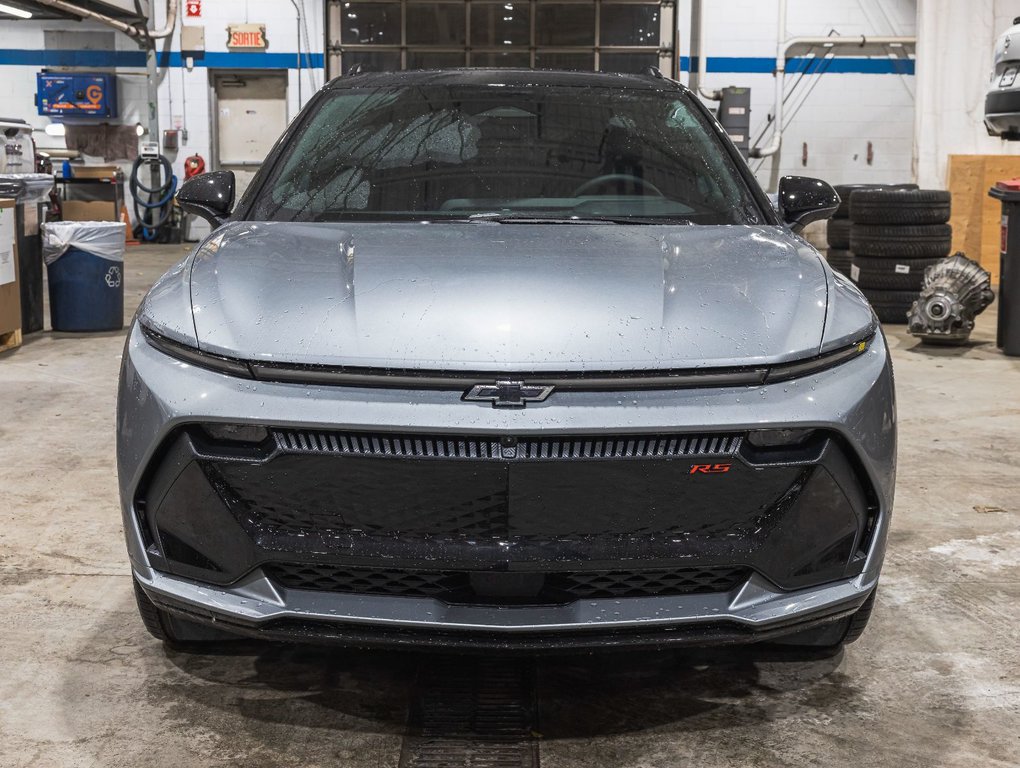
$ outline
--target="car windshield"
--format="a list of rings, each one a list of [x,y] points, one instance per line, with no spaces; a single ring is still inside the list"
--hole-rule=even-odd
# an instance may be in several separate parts
[[[463,220],[572,222],[598,220],[626,223],[761,224],[762,214],[729,153],[690,99],[679,90],[561,86],[438,85],[431,83],[393,87],[349,87],[327,93],[283,152],[254,200],[248,218],[275,221],[334,222],[338,221]]]

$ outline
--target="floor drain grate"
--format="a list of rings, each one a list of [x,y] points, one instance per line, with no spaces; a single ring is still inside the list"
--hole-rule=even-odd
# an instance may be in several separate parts
[[[527,661],[459,658],[455,659],[424,658],[419,669],[411,703],[408,730],[403,742],[399,766],[403,768],[538,768],[538,745],[535,738],[534,669]]]

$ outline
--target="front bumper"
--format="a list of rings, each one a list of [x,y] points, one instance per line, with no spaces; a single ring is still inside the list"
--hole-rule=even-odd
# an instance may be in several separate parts
[[[632,644],[753,642],[800,630],[845,615],[859,607],[877,583],[891,507],[895,453],[894,406],[887,349],[879,337],[865,355],[837,368],[799,380],[763,387],[623,393],[566,393],[521,411],[503,411],[461,401],[456,393],[300,386],[239,380],[173,360],[150,348],[135,327],[127,345],[118,418],[118,455],[125,526],[135,577],[156,603],[171,611],[242,634],[363,644],[421,644],[502,648],[599,647]],[[348,432],[526,436],[738,432],[765,427],[816,427],[834,435],[856,468],[867,491],[871,530],[857,533],[850,560],[807,585],[792,578],[776,587],[775,564],[733,561],[734,549],[665,547],[660,536],[653,547],[606,555],[605,543],[622,532],[611,529],[592,549],[571,544],[571,567],[611,567],[624,559],[662,567],[669,564],[750,565],[748,578],[722,592],[584,599],[542,605],[457,602],[417,595],[356,594],[289,588],[268,577],[262,566],[274,557],[364,565],[378,558],[410,563],[409,548],[371,551],[350,538],[337,547],[286,545],[282,556],[278,539],[249,535],[243,547],[244,533],[218,525],[196,532],[202,516],[179,520],[178,532],[227,537],[211,551],[234,550],[220,576],[170,562],[145,526],[150,509],[138,509],[154,467],[164,465],[167,449],[188,425],[198,422],[257,423],[281,428],[342,430]],[[540,544],[496,539],[482,546],[429,544],[427,536],[412,543],[424,560],[442,568],[456,555],[459,567],[522,570],[549,567]],[[792,557],[800,534],[796,532],[761,549],[759,555]]]
[[[226,590],[145,569],[134,571],[135,578],[157,606],[185,618],[249,638],[340,644],[355,646],[524,651],[590,650],[650,646],[745,644],[772,640],[846,617],[858,609],[877,585],[877,578],[863,576],[808,590],[782,593],[757,576],[730,593],[719,594],[578,601],[567,605],[506,607],[453,605],[437,600],[405,597],[372,597],[285,590],[259,575]]]
[[[1015,135],[1020,134],[1020,89],[994,89],[986,94],[984,121],[990,133],[994,135]]]

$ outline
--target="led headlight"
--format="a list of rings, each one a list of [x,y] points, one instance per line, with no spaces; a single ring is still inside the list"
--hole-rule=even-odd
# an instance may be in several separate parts
[[[772,366],[767,373],[765,380],[766,384],[797,378],[823,371],[858,357],[866,352],[874,336],[874,333],[866,338],[847,346],[810,359]]]
[[[246,378],[252,378],[251,370],[246,362],[239,360],[203,352],[196,348],[168,338],[147,327],[144,323],[140,323],[143,334],[147,342],[156,349],[171,357],[203,368]]]

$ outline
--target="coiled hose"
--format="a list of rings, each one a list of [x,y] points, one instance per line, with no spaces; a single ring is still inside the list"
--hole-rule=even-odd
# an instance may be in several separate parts
[[[135,215],[140,227],[142,238],[149,242],[156,240],[160,231],[169,221],[173,212],[172,200],[176,191],[178,180],[173,173],[171,164],[165,156],[159,155],[155,161],[160,164],[160,186],[151,188],[146,186],[139,180],[139,170],[154,160],[138,157],[132,167],[129,186],[134,202]],[[146,196],[145,200],[140,198]]]

